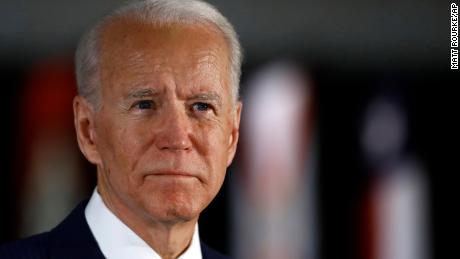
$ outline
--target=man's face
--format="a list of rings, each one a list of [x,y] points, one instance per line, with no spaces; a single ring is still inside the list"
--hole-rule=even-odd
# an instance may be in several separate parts
[[[228,49],[223,37],[214,31],[202,26],[173,25],[166,27],[140,24],[127,20],[113,22],[104,29],[101,39],[100,67],[101,89],[101,108],[93,113],[93,128],[89,130],[95,153],[84,152],[89,160],[98,165],[98,184],[100,189],[104,189],[111,200],[115,200],[127,208],[144,217],[161,221],[171,221],[196,219],[201,211],[210,203],[222,185],[227,167],[232,161],[236,148],[241,107],[239,103],[233,106],[229,76]]]

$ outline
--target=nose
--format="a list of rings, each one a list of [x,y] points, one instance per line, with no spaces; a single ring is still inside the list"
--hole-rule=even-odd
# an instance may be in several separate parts
[[[166,151],[187,151],[191,150],[192,145],[190,137],[191,137],[191,123],[186,113],[185,109],[178,107],[174,107],[165,112],[164,117],[159,126],[159,133],[156,138],[156,145],[159,150]]]

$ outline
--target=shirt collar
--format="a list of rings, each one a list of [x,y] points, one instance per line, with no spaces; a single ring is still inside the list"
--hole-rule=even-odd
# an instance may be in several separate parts
[[[85,209],[85,216],[91,231],[95,238],[102,252],[106,258],[113,259],[129,259],[133,258],[146,259],[162,259],[159,255],[142,239],[107,208],[96,189],[95,189]],[[198,229],[198,225],[196,225],[192,240],[190,245],[184,253],[177,258],[181,259],[201,259],[202,257]]]

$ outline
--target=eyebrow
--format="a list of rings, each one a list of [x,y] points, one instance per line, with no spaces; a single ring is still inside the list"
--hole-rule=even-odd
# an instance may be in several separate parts
[[[131,99],[132,98],[137,99],[141,98],[150,97],[158,94],[158,91],[155,91],[151,89],[136,89],[128,92],[126,96]]]
[[[158,91],[152,89],[148,89],[144,88],[145,89],[136,89],[129,91],[126,95],[128,99],[138,99],[142,98],[155,96],[159,94]],[[220,95],[214,92],[210,92],[206,93],[200,93],[192,96],[188,99],[195,100],[212,101],[216,103],[220,106],[222,105],[222,101]]]
[[[211,92],[207,93],[203,93],[197,94],[191,97],[190,99],[199,100],[210,101],[212,101],[216,102],[219,106],[222,105],[222,101],[220,95],[214,92]]]

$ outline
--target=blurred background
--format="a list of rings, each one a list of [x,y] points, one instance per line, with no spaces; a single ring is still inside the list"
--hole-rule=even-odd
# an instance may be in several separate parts
[[[440,205],[451,170],[446,164],[448,149],[440,146],[450,143],[449,122],[451,88],[458,83],[458,71],[450,71],[450,2],[429,0],[371,1],[232,0],[212,0],[213,4],[233,23],[240,37],[245,52],[241,95],[244,106],[239,150],[221,192],[200,219],[200,235],[205,242],[221,251],[239,258],[329,258],[416,259],[443,258],[446,251],[442,241]],[[73,52],[84,29],[103,15],[125,1],[1,0],[0,5],[0,71],[2,86],[2,168],[0,176],[0,243],[48,230],[62,220],[79,201],[89,196],[95,185],[95,170],[79,152],[74,135],[71,101],[76,92],[73,71]]]

